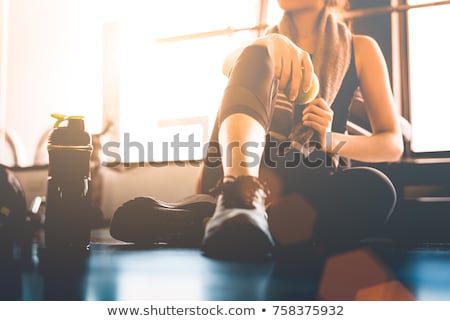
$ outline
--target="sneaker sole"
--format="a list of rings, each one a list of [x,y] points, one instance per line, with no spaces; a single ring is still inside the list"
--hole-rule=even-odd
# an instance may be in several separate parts
[[[200,246],[203,238],[205,221],[212,216],[215,208],[215,198],[209,195],[203,194],[198,195],[194,195],[179,202],[164,202],[151,197],[138,197],[125,203],[116,210],[111,221],[110,228],[110,234],[115,238],[122,241],[145,245],[156,244],[164,244],[187,247]]]

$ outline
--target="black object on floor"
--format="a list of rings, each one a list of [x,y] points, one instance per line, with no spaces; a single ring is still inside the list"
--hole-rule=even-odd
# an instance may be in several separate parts
[[[198,247],[202,242],[205,224],[207,219],[211,217],[214,212],[216,201],[213,196],[205,194],[197,194],[177,202],[168,203],[151,197],[139,197],[126,202],[116,210],[113,216],[110,227],[110,232],[113,237],[119,240],[139,244],[147,244],[166,243],[173,246],[188,247]]]

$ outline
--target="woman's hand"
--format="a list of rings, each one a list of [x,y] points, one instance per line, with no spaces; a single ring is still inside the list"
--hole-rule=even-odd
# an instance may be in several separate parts
[[[325,100],[321,98],[316,98],[309,104],[304,108],[302,118],[303,124],[312,128],[319,134],[319,139],[323,150],[327,151],[325,150],[329,147],[326,140],[327,133],[331,132],[334,112],[333,111]]]
[[[310,89],[312,81],[312,77],[314,70],[312,62],[309,54],[297,46],[286,36],[279,34],[270,34],[256,40],[253,44],[264,45],[267,49],[273,63],[275,76],[279,79],[279,89],[283,90],[289,86],[289,93],[288,97],[292,102],[296,99],[300,90],[306,92]]]

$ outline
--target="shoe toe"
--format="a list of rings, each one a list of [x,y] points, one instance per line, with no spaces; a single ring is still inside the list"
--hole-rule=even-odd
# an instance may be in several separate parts
[[[203,244],[203,250],[204,254],[211,257],[227,259],[251,260],[256,259],[266,258],[270,257],[274,246],[274,243],[268,231],[268,227],[264,227],[264,223],[257,222],[248,215],[241,214],[225,220],[222,224],[210,227],[207,231]]]

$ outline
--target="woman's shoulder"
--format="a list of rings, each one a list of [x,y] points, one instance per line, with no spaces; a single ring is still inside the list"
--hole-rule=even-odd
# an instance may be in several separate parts
[[[376,40],[373,38],[367,35],[357,34],[353,34],[352,36],[353,38],[353,42],[355,47],[355,51],[358,48],[362,50],[373,49],[379,46]]]
[[[375,59],[376,60],[380,59],[384,60],[384,57],[379,45],[375,39],[367,35],[353,34],[353,42],[355,59],[357,70],[362,68],[364,65],[373,63]]]

